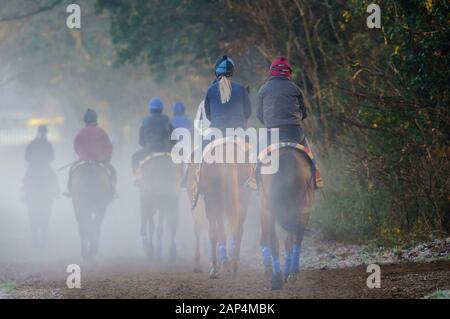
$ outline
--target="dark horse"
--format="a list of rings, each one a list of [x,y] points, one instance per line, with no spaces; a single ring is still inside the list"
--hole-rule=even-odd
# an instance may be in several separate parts
[[[113,195],[113,188],[110,175],[107,167],[98,162],[92,161],[78,162],[72,169],[71,174],[71,179],[69,187],[71,192],[73,204],[81,241],[81,254],[83,258],[89,260],[96,256],[98,251],[101,224],[105,215],[108,204],[112,201]]]
[[[160,259],[161,255],[164,221],[166,217],[170,232],[169,261],[176,261],[177,254],[175,240],[175,236],[178,226],[178,204],[180,188],[180,180],[181,174],[180,167],[172,161],[169,153],[156,153],[146,158],[139,169],[141,177],[139,182],[140,190],[141,212],[141,234],[145,251],[150,260],[155,257]],[[155,246],[154,243],[155,223],[154,218],[156,213],[159,213],[158,224],[156,231]],[[154,250],[156,245],[156,255]]]
[[[58,181],[55,173],[51,167],[47,164],[40,165],[31,165],[28,170],[24,179],[24,197],[28,210],[34,242],[37,246],[42,246],[45,244],[47,237],[47,232],[53,203],[59,192]]]
[[[281,289],[283,285],[283,279],[279,259],[279,245],[276,230],[276,222],[288,233],[285,243],[286,256],[284,274],[286,279],[294,279],[299,271],[300,255],[300,250],[305,230],[309,220],[310,211],[314,196],[314,184],[310,162],[302,151],[290,147],[286,147],[272,152],[272,156],[279,159],[279,170],[274,174],[261,175],[259,188],[262,202],[262,212],[261,221],[262,227],[261,244],[263,248],[263,255],[266,272],[272,271],[272,290]]]
[[[206,214],[209,224],[209,231],[211,246],[211,265],[209,273],[210,278],[217,278],[219,275],[219,267],[224,264],[228,263],[227,247],[226,242],[227,237],[225,229],[228,225],[228,232],[230,236],[229,249],[229,255],[231,258],[232,274],[235,279],[239,265],[241,241],[243,233],[243,226],[247,212],[249,192],[245,186],[245,182],[248,178],[250,173],[250,164],[246,163],[203,163],[201,168],[199,180],[199,188],[204,197]],[[234,154],[241,150],[239,145],[233,143],[235,148]]]

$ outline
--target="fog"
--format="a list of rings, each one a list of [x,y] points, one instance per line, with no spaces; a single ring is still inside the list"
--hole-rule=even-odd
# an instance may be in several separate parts
[[[165,103],[165,114],[171,116],[171,104],[176,101],[182,101],[186,104],[187,114],[192,117],[210,80],[206,78],[193,81],[177,81],[177,74],[170,75],[167,81],[162,82],[143,64],[136,66],[113,64],[116,58],[109,31],[109,19],[105,14],[97,15],[92,1],[79,1],[83,8],[83,26],[81,32],[65,28],[66,14],[63,7],[34,15],[27,18],[0,23],[0,264],[17,268],[21,265],[43,269],[55,267],[63,272],[68,264],[82,262],[80,255],[80,241],[71,200],[61,194],[67,190],[68,169],[57,170],[77,159],[72,146],[75,135],[84,125],[82,117],[87,107],[97,110],[99,117],[99,125],[107,131],[114,145],[112,164],[117,169],[118,177],[117,192],[119,197],[110,204],[101,227],[99,254],[96,260],[99,270],[108,263],[120,263],[131,268],[136,263],[148,264],[139,234],[140,224],[139,190],[133,185],[130,156],[138,149],[137,133],[141,122],[147,114],[147,102],[151,97],[160,96]],[[39,249],[33,241],[27,207],[21,199],[22,180],[28,167],[24,158],[26,145],[33,139],[39,124],[46,124],[49,129],[49,139],[55,149],[55,160],[51,165],[57,173],[61,193],[54,203],[48,230],[48,240],[45,247]],[[193,223],[186,193],[182,189],[179,208],[179,226],[176,238],[179,265],[191,272],[194,263],[194,240]],[[256,197],[252,196],[251,206],[247,216],[241,253],[242,262],[257,266],[249,256],[259,254],[259,237],[260,227]],[[25,1],[2,1],[1,17],[12,17],[23,11],[32,10]],[[202,264],[207,268],[209,256],[208,230],[206,225],[202,235]],[[167,264],[167,244],[163,249],[163,263]]]
[[[30,222],[26,205],[21,200],[21,192],[22,180],[27,168],[24,157],[26,142],[10,145],[1,145],[0,150],[0,255],[1,263],[7,264],[46,267],[64,267],[69,264],[82,262],[80,255],[80,241],[71,199],[61,194],[54,203],[49,226],[48,241],[42,249],[33,244]],[[137,142],[131,140],[126,143],[115,143],[112,163],[117,170],[118,176],[117,192],[119,196],[109,206],[101,228],[100,247],[96,262],[100,269],[102,264],[119,262],[133,267],[133,263],[147,263],[139,232],[140,222],[139,191],[133,184],[130,156],[137,148]],[[189,272],[193,268],[194,246],[193,220],[185,189],[182,189],[179,202],[179,227],[176,237],[178,256],[178,262],[184,265]],[[242,261],[245,265],[247,254],[253,255],[259,251],[259,224],[256,199],[254,195],[244,231],[242,254]],[[55,170],[74,161],[76,157],[72,148],[73,136],[64,133],[56,134],[50,125],[50,140],[54,146],[56,158],[52,166]],[[207,269],[209,254],[209,244],[207,222],[202,235],[202,268]],[[67,191],[67,184],[69,168],[57,171],[61,193]],[[163,255],[162,264],[167,264],[168,239],[163,240]],[[83,126],[81,119],[78,119],[79,127]],[[165,224],[165,236],[169,233]],[[54,118],[61,115],[53,113]],[[247,258],[247,263],[253,261]]]

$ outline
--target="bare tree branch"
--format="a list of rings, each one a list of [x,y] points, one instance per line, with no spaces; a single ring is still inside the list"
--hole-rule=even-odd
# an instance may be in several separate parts
[[[24,19],[28,17],[33,16],[42,12],[48,11],[51,10],[62,2],[62,0],[54,0],[53,2],[45,6],[40,7],[37,9],[33,11],[27,13],[21,14],[15,16],[9,17],[0,18],[0,23],[3,22],[15,21]]]

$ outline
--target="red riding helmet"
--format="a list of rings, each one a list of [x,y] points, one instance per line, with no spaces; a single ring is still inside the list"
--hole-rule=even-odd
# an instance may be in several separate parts
[[[290,78],[292,74],[292,70],[287,58],[286,58],[282,56],[273,60],[271,64],[270,71],[271,76],[282,76]]]

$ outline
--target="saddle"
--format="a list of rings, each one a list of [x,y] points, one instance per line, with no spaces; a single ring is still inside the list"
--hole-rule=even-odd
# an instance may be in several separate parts
[[[222,146],[226,144],[236,144],[242,150],[246,152],[250,149],[250,145],[244,139],[236,137],[225,137],[223,138],[217,139],[208,144],[203,151],[201,159],[202,159],[200,163],[198,163],[195,169],[195,175],[192,194],[192,209],[195,208],[198,201],[199,195],[201,192],[200,182],[202,166],[203,160],[205,156],[211,152],[215,147]],[[187,176],[187,168],[185,173]]]
[[[78,161],[73,164],[70,170],[70,174],[73,174],[74,171],[80,167],[86,165],[96,165],[101,167],[105,169],[109,176],[112,177],[112,172],[111,172],[109,167],[103,163],[101,162],[89,160],[80,160],[82,161]]]
[[[146,157],[139,161],[138,167],[135,173],[134,180],[135,178],[135,184],[138,185],[140,180],[142,179],[142,167],[143,167],[150,161],[155,158],[164,156],[171,157],[171,153],[167,152],[155,152],[146,156]]]
[[[264,160],[272,151],[281,149],[287,147],[293,148],[298,150],[304,154],[309,161],[311,165],[311,171],[313,178],[314,185],[315,189],[323,188],[324,184],[321,175],[320,171],[319,166],[312,152],[307,139],[305,138],[303,144],[298,143],[293,141],[285,141],[269,145],[259,153],[257,163],[254,168],[254,173],[256,177],[256,188],[258,184],[259,169],[262,164]]]

